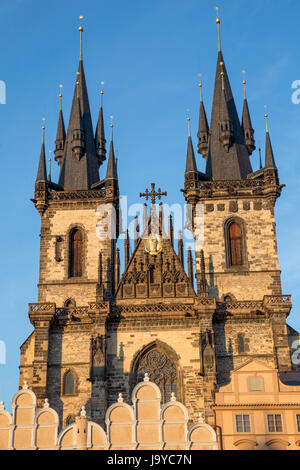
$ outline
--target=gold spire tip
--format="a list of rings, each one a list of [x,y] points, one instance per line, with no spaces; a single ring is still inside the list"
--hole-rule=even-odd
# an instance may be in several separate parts
[[[263,106],[265,107],[265,114],[264,116],[266,120],[266,131],[268,134],[268,114],[266,110],[267,108],[267,106]]]
[[[191,134],[190,123],[191,119],[189,115],[187,116],[188,128],[188,135],[190,138]],[[189,110],[187,110],[187,113],[189,113]]]
[[[84,30],[82,25],[80,25],[78,29],[80,33],[80,60],[82,60],[82,36],[83,30]],[[81,14],[81,16],[79,16],[80,21],[81,20],[84,18]]]
[[[81,24],[78,29],[80,32],[83,32],[84,30],[83,26]],[[81,20],[85,17],[81,15],[79,17],[80,21]]]
[[[221,42],[220,29],[220,25],[221,21],[219,17],[219,7],[216,7],[217,15],[216,24],[217,22],[218,32],[218,51],[221,52]]]
[[[102,104],[102,97],[104,93],[103,88],[101,90],[100,92],[101,96],[101,106]],[[101,84],[102,87],[104,86],[104,81],[102,81]]]
[[[244,87],[244,99],[246,99],[246,81],[245,77],[246,75],[246,71],[244,70],[242,71],[244,78],[242,83]]]

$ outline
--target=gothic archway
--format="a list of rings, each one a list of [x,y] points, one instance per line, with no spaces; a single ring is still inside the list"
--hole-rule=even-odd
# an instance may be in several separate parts
[[[165,344],[159,341],[155,341],[142,349],[136,356],[132,364],[131,383],[131,389],[133,389],[135,385],[143,380],[145,373],[147,373],[151,382],[155,383],[160,389],[163,403],[170,401],[172,391],[180,402],[183,400],[182,394],[181,373],[178,362],[178,356],[172,349]]]

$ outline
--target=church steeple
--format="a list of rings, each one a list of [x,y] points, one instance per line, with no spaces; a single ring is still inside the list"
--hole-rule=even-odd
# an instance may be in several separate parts
[[[96,152],[94,135],[91,116],[85,76],[82,55],[82,39],[83,27],[79,26],[80,38],[80,58],[70,117],[67,134],[65,142],[65,150],[63,162],[59,179],[59,185],[66,190],[86,190],[91,188],[91,186],[99,181],[98,160]]]
[[[96,130],[95,137],[95,142],[98,159],[98,165],[100,166],[106,158],[106,142],[104,129],[103,108],[103,95],[104,93],[102,89],[100,93],[101,94],[101,98],[99,114]],[[104,84],[103,81],[102,84]]]
[[[63,161],[65,145],[66,134],[65,129],[63,114],[62,107],[62,93],[61,91],[62,85],[60,85],[60,92],[59,96],[60,100],[60,109],[58,122],[56,138],[55,143],[55,159],[57,162],[59,166],[61,166]]]
[[[204,158],[207,158],[209,145],[209,128],[205,109],[203,101],[202,88],[202,83],[199,84],[200,92],[200,103],[199,120],[198,135],[197,133],[198,139],[198,152],[200,155],[201,153]]]
[[[188,122],[188,144],[187,149],[186,168],[185,173],[198,173],[197,168],[194,152],[193,146],[190,129],[190,119],[189,117],[187,118]]]
[[[242,118],[242,126],[244,133],[245,142],[248,149],[249,154],[251,155],[256,148],[255,146],[254,131],[252,125],[246,94],[246,81],[244,78],[243,82],[244,88],[244,100]]]
[[[118,180],[117,170],[115,157],[113,141],[113,125],[112,122],[110,126],[111,128],[111,133],[110,146],[109,153],[108,162],[107,166],[106,179],[113,179]]]
[[[265,157],[265,168],[268,169],[273,169],[277,170],[277,168],[275,162],[273,151],[270,136],[268,126],[268,114],[265,114],[266,122],[266,138]]]
[[[40,155],[38,170],[36,179],[36,183],[41,181],[46,182],[47,180],[46,164],[45,149],[45,127],[43,124],[42,129],[42,143]]]
[[[218,32],[218,53],[216,73],[214,93],[211,119],[209,148],[207,161],[206,172],[209,177],[214,180],[233,180],[244,179],[253,171],[250,163],[248,150],[244,140],[244,133],[240,123],[229,80],[221,49],[220,30],[220,17],[217,18]]]

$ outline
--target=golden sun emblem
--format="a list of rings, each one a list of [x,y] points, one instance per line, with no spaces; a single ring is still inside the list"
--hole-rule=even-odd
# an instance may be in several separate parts
[[[157,234],[158,235],[153,236],[149,235],[147,239],[145,241],[145,251],[151,255],[155,255],[159,254],[162,250],[162,240],[161,236]]]

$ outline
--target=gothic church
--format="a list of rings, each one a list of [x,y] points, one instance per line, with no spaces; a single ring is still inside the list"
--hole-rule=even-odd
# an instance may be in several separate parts
[[[125,403],[130,403],[133,389],[145,376],[160,389],[162,405],[174,397],[188,409],[190,424],[197,423],[200,412],[205,422],[220,434],[226,434],[226,420],[219,409],[227,406],[220,394],[228,389],[233,394],[234,374],[251,370],[255,379],[238,402],[233,403],[234,428],[230,435],[240,432],[255,433],[244,416],[250,415],[251,393],[263,393],[262,375],[272,373],[287,387],[300,385],[292,359],[291,343],[299,334],[285,323],[291,309],[291,297],[282,292],[276,240],[274,208],[283,187],[280,183],[267,122],[265,157],[257,171],[253,171],[249,158],[256,147],[246,93],[241,117],[236,108],[220,42],[220,20],[217,19],[219,42],[211,117],[209,125],[201,90],[198,137],[198,152],[206,161],[206,173],[198,171],[191,135],[188,136],[183,196],[192,209],[190,227],[196,240],[203,229],[203,246],[185,252],[181,235],[174,234],[172,216],[165,221],[162,207],[156,212],[154,203],[145,209],[143,227],[136,222],[134,241],[126,233],[124,245],[125,270],[120,272],[120,252],[116,245],[120,230],[119,181],[112,130],[108,146],[105,136],[102,97],[96,130],[92,123],[81,49],[69,124],[65,127],[62,105],[59,112],[55,149],[55,159],[60,168],[58,183],[53,182],[46,169],[44,129],[33,202],[41,218],[38,301],[29,305],[29,318],[34,330],[21,347],[20,389],[26,381],[37,398],[37,406],[42,407],[46,398],[58,415],[63,428],[72,424],[83,406],[92,421],[104,427],[106,410],[121,396]],[[113,218],[116,237],[99,237],[96,228],[101,220],[101,206],[106,207],[104,216]],[[299,405],[298,432],[296,411],[293,435],[300,431],[300,386],[291,402]],[[144,194],[155,203],[163,194],[153,187]],[[199,204],[204,208],[204,227],[200,226],[196,209]],[[265,408],[267,416],[282,416],[282,411]],[[99,177],[99,169],[104,164],[106,176]],[[244,411],[235,411],[242,403],[246,404]],[[155,238],[148,229],[155,226]],[[274,417],[274,430],[280,421]],[[276,397],[283,392],[279,386]]]

